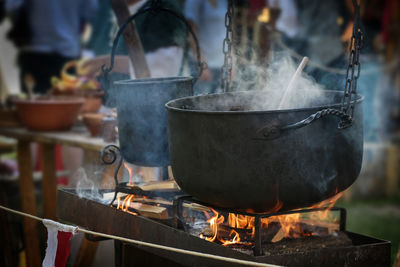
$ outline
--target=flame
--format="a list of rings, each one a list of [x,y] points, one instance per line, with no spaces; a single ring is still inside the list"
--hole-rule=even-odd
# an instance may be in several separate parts
[[[128,185],[131,186],[135,185],[134,180],[134,175],[133,168],[131,168],[128,164],[124,162],[124,166],[127,170],[129,174],[129,180]]]
[[[233,228],[246,229],[251,229],[255,227],[254,217],[243,215],[238,215],[231,213],[229,213],[228,218],[228,225]]]
[[[268,23],[270,20],[270,9],[268,8],[264,8],[263,7],[262,12],[258,17],[257,20],[260,22],[264,23]]]
[[[212,242],[213,242],[216,240],[218,233],[218,225],[224,222],[224,217],[214,210],[212,208],[212,211],[214,214],[215,215],[208,220],[207,221],[210,225],[213,235],[212,237],[205,237],[205,240]]]
[[[223,246],[226,246],[234,244],[241,243],[240,241],[241,241],[239,234],[234,230],[232,230],[230,234],[230,236],[234,235],[233,239],[231,240],[226,241],[221,239],[219,240],[221,241]]]
[[[337,201],[344,193],[340,193],[329,199],[310,207],[311,208],[319,208],[326,207],[326,210],[308,213],[308,218],[304,219],[302,213],[296,213],[269,217],[261,219],[261,227],[265,228],[269,227],[271,223],[277,223],[280,225],[280,229],[271,240],[273,242],[277,242],[285,238],[296,238],[315,235],[319,233],[307,232],[303,230],[302,222],[311,225],[315,223],[328,220],[332,220],[333,215],[330,211]],[[233,228],[246,230],[247,234],[254,238],[255,234],[255,217],[230,213],[228,215],[226,219],[216,211],[212,209],[212,215],[206,212],[205,213],[212,234],[208,237],[201,233],[199,237],[211,242],[219,241],[222,245],[227,246],[234,244],[250,244],[248,243],[243,243],[238,232],[232,229],[227,237],[222,237],[219,231],[221,223]],[[271,212],[275,212],[281,209],[283,204],[278,198],[277,201]]]
[[[206,237],[204,234],[200,234],[200,238],[204,239],[211,242],[219,241],[222,245],[227,246],[234,244],[243,244],[247,245],[248,243],[241,242],[240,236],[238,232],[232,229],[228,237],[230,239],[225,239],[220,236],[219,230],[219,226],[225,222],[225,217],[212,209],[213,216],[206,221],[210,224],[210,229],[212,233],[210,237]],[[251,229],[251,235],[254,236],[254,217],[242,215],[237,215],[229,212],[228,217],[226,222],[230,227],[240,229]]]
[[[117,200],[117,209],[119,209],[123,211],[131,214],[138,215],[136,212],[133,212],[129,210],[130,204],[135,196],[136,195],[132,194],[124,197],[123,201],[121,201],[121,198],[123,197],[118,197]]]
[[[332,213],[330,213],[330,211],[332,208],[341,197],[343,196],[344,192],[337,193],[337,189],[336,192],[337,194],[335,195],[331,198],[323,201],[313,206],[310,207],[313,208],[321,208],[326,206],[327,208],[326,210],[320,211],[313,213],[310,215],[310,219],[314,220],[318,220],[323,221],[332,220]]]

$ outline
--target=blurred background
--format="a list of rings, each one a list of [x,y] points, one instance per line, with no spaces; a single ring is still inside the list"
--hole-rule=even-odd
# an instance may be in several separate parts
[[[0,92],[2,112],[0,122],[9,121],[9,99],[15,97],[23,98],[30,94],[46,94],[62,91],[75,90],[76,84],[68,85],[68,75],[85,77],[78,82],[82,90],[105,91],[101,75],[101,65],[109,63],[111,46],[118,27],[116,18],[108,0],[55,1],[47,0],[2,0],[0,4]],[[364,151],[362,171],[358,179],[345,193],[336,205],[347,208],[348,230],[392,241],[392,263],[400,247],[400,2],[396,0],[361,0],[361,26],[363,33],[363,48],[360,55],[361,73],[358,82],[358,92],[365,97],[363,104],[364,118]],[[327,90],[343,90],[348,62],[349,41],[353,33],[354,11],[351,0],[331,0],[327,1],[309,0],[236,0],[234,19],[234,78],[235,90],[248,90],[263,86],[264,72],[278,55],[285,55],[298,64],[304,55],[309,57],[310,62],[304,71]],[[201,0],[164,1],[187,18],[199,37],[202,58],[208,65],[195,89],[196,94],[220,92],[220,68],[223,63],[222,42],[225,36],[224,24],[227,1],[213,0]],[[152,77],[161,77],[194,73],[195,69],[192,40],[179,30],[183,26],[178,23],[163,24],[165,28],[150,24],[144,19],[136,22],[138,30]],[[20,196],[18,189],[18,173],[14,140],[0,136],[0,180],[1,202],[18,209]],[[59,148],[63,156],[58,168],[61,174],[58,180],[59,186],[75,187],[77,183],[76,172],[82,166],[90,179],[99,180],[99,169],[82,150],[73,148]],[[116,66],[112,75],[113,80],[136,77],[127,55],[127,49],[121,40],[117,50]],[[115,105],[111,91],[100,95],[100,105],[94,113],[112,114]],[[11,227],[18,253],[23,253],[20,218],[12,218]],[[112,264],[112,256],[103,257],[113,249],[99,248],[94,266]],[[145,5],[146,1],[126,1],[132,14]],[[35,163],[38,203],[40,203],[40,164]],[[77,253],[78,244],[72,248],[72,262]],[[157,171],[151,172],[148,179],[157,179]],[[161,38],[154,38],[154,34],[161,34]],[[146,177],[147,170],[142,171]]]

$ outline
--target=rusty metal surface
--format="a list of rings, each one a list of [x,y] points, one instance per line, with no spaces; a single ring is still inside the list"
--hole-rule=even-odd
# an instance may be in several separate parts
[[[58,197],[57,216],[60,221],[68,222],[98,232],[115,235],[147,242],[200,252],[246,260],[254,260],[254,257],[204,240],[186,233],[182,231],[149,219],[139,216],[135,216],[130,214],[91,200],[80,198],[76,195],[74,190],[63,189],[58,191]],[[136,247],[146,251],[171,260],[187,266],[193,266],[193,264],[203,266],[233,266],[230,264],[213,260],[185,255],[141,246]]]
[[[331,248],[326,248],[304,252],[300,251],[290,254],[270,256],[252,256],[233,249],[209,242],[159,222],[139,216],[135,216],[91,200],[78,198],[74,190],[63,189],[58,191],[58,199],[57,216],[62,221],[71,223],[91,230],[123,237],[189,250],[239,259],[276,264],[287,266],[390,266],[390,242],[360,235],[350,232],[346,232],[353,242],[354,246]],[[175,262],[180,265],[187,266],[241,266],[219,261],[196,257],[140,246],[133,246],[144,251],[143,254],[152,254],[157,257],[163,258],[170,262]]]

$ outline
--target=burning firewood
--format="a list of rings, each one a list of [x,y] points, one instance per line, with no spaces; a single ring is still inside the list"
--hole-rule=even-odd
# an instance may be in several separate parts
[[[170,190],[174,189],[179,190],[179,186],[176,184],[174,180],[170,180],[166,181],[161,181],[151,182],[141,185],[140,188],[145,191],[149,191],[166,190]]]
[[[270,241],[274,243],[279,241],[281,240],[285,237],[285,233],[283,229],[281,228],[272,239],[272,240]]]
[[[164,207],[148,205],[148,204],[139,203],[135,202],[130,202],[132,203],[129,203],[128,209],[132,209],[140,215],[146,217],[156,219],[164,220],[169,218],[168,214],[168,210]]]
[[[151,198],[135,197],[131,199],[133,203],[134,202],[152,205],[159,205],[168,207],[172,207],[174,202],[160,198]],[[183,202],[183,207],[193,210],[201,212],[209,212],[210,208],[204,206],[196,203],[189,203],[185,202],[184,204]],[[103,193],[103,200],[104,202],[108,202],[112,200],[114,196],[114,192]],[[128,196],[128,194],[119,192],[116,199],[112,205],[117,206],[118,202],[118,198],[122,199],[127,196]]]
[[[104,193],[103,196],[103,200],[104,202],[108,202],[112,200],[114,196],[115,192],[107,192],[109,193]],[[118,191],[117,198],[121,198],[127,196],[127,194],[125,193],[119,192]]]
[[[320,221],[303,219],[299,219],[295,224],[297,225],[291,229],[292,233],[285,233],[284,229],[280,228],[279,230],[271,240],[273,243],[281,241],[284,238],[290,236],[298,237],[298,236],[321,235],[329,235],[339,230],[339,225],[336,223],[332,223]]]

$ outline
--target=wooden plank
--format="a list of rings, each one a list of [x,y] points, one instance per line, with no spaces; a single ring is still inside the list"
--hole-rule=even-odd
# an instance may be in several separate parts
[[[36,205],[35,192],[32,174],[32,165],[30,149],[30,143],[25,141],[19,141],[17,146],[18,158],[18,164],[20,176],[19,182],[19,186],[21,198],[21,207],[22,211],[31,214],[36,215]],[[26,262],[29,263],[29,266],[41,266],[40,250],[39,241],[38,228],[37,221],[26,217],[23,217],[23,224],[24,238],[26,250]]]
[[[142,216],[149,218],[164,220],[169,218],[167,209],[164,207],[154,206],[146,204],[134,202],[133,202],[131,203],[130,203],[129,207],[134,209]]]
[[[80,246],[77,256],[74,263],[74,267],[81,267],[92,266],[96,253],[99,243],[100,242],[89,241],[91,240],[86,239],[86,237],[83,237]]]
[[[146,60],[143,47],[138,35],[135,24],[133,20],[125,29],[123,33],[124,40],[127,47],[129,56],[134,67],[135,74],[136,78],[146,78],[150,77],[150,72]],[[118,24],[120,27],[128,19],[130,15],[129,10],[125,1],[123,0],[110,0],[111,5],[115,14],[117,18]]]
[[[42,187],[43,209],[43,214],[45,218],[49,219],[56,220],[57,193],[57,188],[55,158],[55,144],[42,144],[43,173],[42,180]]]
[[[165,206],[171,206],[172,208],[173,203],[174,202],[158,198],[154,199],[144,198],[134,198],[133,197],[132,202],[136,202],[141,203],[153,205],[159,204]],[[196,203],[192,203],[184,202],[183,207],[198,211],[205,212],[211,212],[211,208]],[[115,192],[111,192],[103,194],[103,200],[107,203],[113,199],[114,193]],[[128,194],[119,192],[117,195],[117,198],[127,196],[127,195]],[[116,199],[113,204],[114,205],[116,206],[118,202]]]
[[[149,182],[145,184],[139,186],[142,190],[147,191],[165,190],[174,189],[178,189],[179,191],[179,188],[175,181],[173,180],[169,180],[165,181],[159,181]]]
[[[48,143],[80,147],[84,149],[89,150],[99,151],[105,146],[109,144],[109,143],[103,141],[101,138],[91,137],[89,132],[85,128],[81,127],[74,127],[70,131],[60,132],[38,132],[30,131],[24,128],[0,128],[0,135],[20,140],[37,142],[42,143]]]

